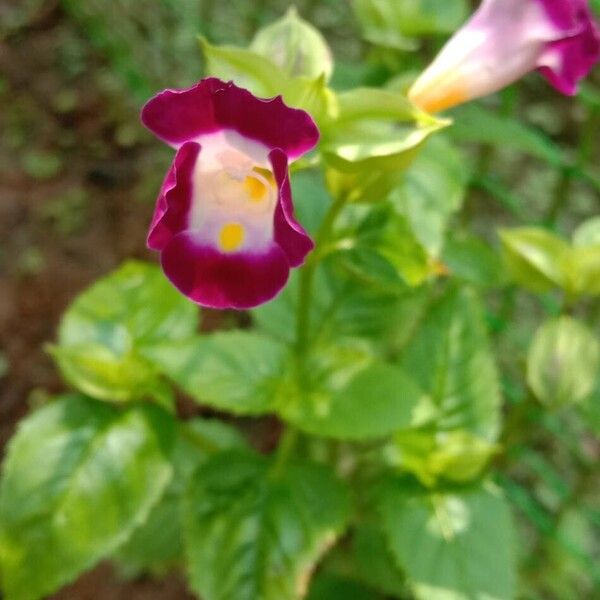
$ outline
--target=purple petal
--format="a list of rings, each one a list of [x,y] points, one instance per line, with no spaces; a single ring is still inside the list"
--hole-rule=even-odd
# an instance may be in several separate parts
[[[187,142],[179,149],[163,183],[157,202],[147,240],[148,248],[156,250],[162,250],[174,235],[186,229],[187,225],[187,219],[193,196],[192,183],[194,166],[201,149],[199,144],[192,142]]]
[[[557,27],[565,31],[572,30],[577,27],[578,21],[583,17],[590,20],[590,11],[588,5],[588,0],[535,0],[541,4],[548,15]]]
[[[286,155],[281,150],[273,150],[269,156],[277,185],[279,189],[279,198],[274,217],[274,235],[276,243],[282,248],[288,259],[290,266],[295,267],[302,265],[306,256],[314,247],[314,243],[307,233],[295,218],[288,171],[288,163]]]
[[[587,75],[600,58],[600,30],[591,13],[586,0],[539,0],[556,26],[561,28],[564,33],[564,37],[548,44],[538,63],[540,71],[557,90],[567,95],[575,95],[578,82]]]
[[[162,252],[161,258],[163,270],[172,283],[185,295],[193,301],[203,306],[220,309],[249,309],[272,299],[286,284],[289,274],[289,266],[287,258],[281,248],[274,244],[266,251],[260,254],[242,253],[223,254],[214,248],[199,244],[195,241],[192,233],[187,232],[174,236]]]
[[[164,141],[176,147],[187,141],[196,140],[202,135],[225,129],[231,129],[246,137],[264,144],[271,149],[279,148],[293,159],[312,149],[319,140],[318,129],[308,113],[286,106],[280,96],[267,100],[259,99],[246,90],[238,87],[231,82],[226,83],[216,78],[206,78],[191,88],[180,90],[168,89],[151,99],[142,109],[142,123]]]

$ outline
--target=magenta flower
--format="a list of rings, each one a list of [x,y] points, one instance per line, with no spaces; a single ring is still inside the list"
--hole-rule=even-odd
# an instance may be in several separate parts
[[[307,112],[286,106],[280,97],[267,100],[257,98],[248,91],[214,78],[207,78],[187,90],[164,90],[148,102],[142,110],[142,121],[154,134],[178,151],[160,191],[148,237],[148,248],[160,251],[163,270],[174,285],[194,302],[207,307],[245,309],[253,307],[272,299],[286,284],[291,267],[300,266],[313,247],[313,242],[295,218],[288,172],[288,160],[297,158],[314,147],[319,137],[318,129]]]
[[[416,105],[428,112],[436,112],[497,91],[517,80],[531,70],[538,69],[557,90],[568,95],[574,95],[579,80],[586,76],[600,57],[600,31],[592,16],[587,0],[483,0],[482,4],[467,23],[451,38],[431,64],[416,81],[408,95]]]

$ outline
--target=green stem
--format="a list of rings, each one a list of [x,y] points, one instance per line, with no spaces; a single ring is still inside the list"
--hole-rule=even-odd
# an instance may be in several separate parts
[[[299,439],[299,432],[295,429],[289,426],[282,435],[277,450],[273,466],[270,473],[273,478],[279,477],[282,473]]]
[[[315,237],[316,248],[300,272],[296,327],[296,344],[298,371],[298,388],[301,390],[305,389],[305,360],[310,338],[309,332],[310,328],[310,313],[315,272],[319,261],[323,255],[323,248],[332,232],[336,219],[346,203],[346,198],[341,198],[332,203]],[[289,425],[281,438],[277,451],[271,475],[276,478],[282,473],[299,439],[299,432]]]
[[[337,218],[346,203],[346,198],[338,198],[330,207],[315,237],[316,249],[300,272],[296,327],[296,348],[298,357],[302,360],[306,352],[310,336],[310,311],[315,273],[317,265],[323,254],[323,246],[330,236]]]

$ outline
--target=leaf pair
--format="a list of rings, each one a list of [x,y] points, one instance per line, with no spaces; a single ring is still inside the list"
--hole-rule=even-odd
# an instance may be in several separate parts
[[[586,295],[594,296],[600,294],[600,218],[593,218],[582,225],[575,231],[571,244],[544,229],[536,228],[519,228],[500,231],[507,265],[515,281],[527,289],[537,292],[542,292],[557,288],[563,290],[570,301]]]

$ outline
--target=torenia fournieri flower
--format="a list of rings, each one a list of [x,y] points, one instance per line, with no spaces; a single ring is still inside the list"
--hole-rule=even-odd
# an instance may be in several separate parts
[[[318,129],[307,112],[286,106],[280,97],[268,100],[258,99],[245,89],[208,77],[189,89],[163,91],[146,104],[142,112],[142,121],[154,134],[178,151],[160,191],[148,238],[148,248],[160,251],[163,270],[174,285],[194,302],[207,307],[244,309],[256,306],[273,298],[286,284],[291,267],[299,267],[313,247],[313,242],[295,218],[288,172],[288,161],[299,157],[314,147],[319,137]]]
[[[600,53],[600,31],[591,14],[587,0],[483,0],[479,8],[465,25],[451,38],[431,64],[421,75],[409,91],[409,96],[415,105],[428,112],[436,112],[497,91],[514,82],[530,71],[538,69],[556,89],[567,95],[573,95],[581,78],[585,77],[598,60]]]

